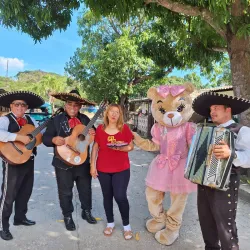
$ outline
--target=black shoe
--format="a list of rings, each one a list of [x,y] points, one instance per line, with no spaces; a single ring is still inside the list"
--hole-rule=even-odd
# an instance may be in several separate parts
[[[14,222],[13,225],[18,226],[18,225],[31,226],[36,224],[36,222],[28,219],[26,218],[22,220],[15,220],[14,218]]]
[[[0,237],[4,240],[12,240],[13,238],[13,237],[9,230],[2,230],[4,231],[0,231]]]
[[[88,222],[88,223],[92,224],[96,224],[97,222],[96,220],[92,215],[90,210],[83,210],[82,213],[82,218]]]
[[[72,218],[72,216],[68,217],[64,217],[64,220],[65,226],[68,231],[72,231],[76,230],[76,227],[74,222]]]

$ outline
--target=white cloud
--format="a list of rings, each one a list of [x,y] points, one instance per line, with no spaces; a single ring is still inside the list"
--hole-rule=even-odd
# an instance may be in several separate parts
[[[17,58],[9,58],[1,57],[0,55],[0,69],[6,70],[7,68],[7,60],[8,62],[8,69],[11,70],[23,70],[24,66],[24,60],[21,60]]]

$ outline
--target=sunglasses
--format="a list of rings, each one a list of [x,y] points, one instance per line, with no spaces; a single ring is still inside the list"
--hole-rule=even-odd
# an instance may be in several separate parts
[[[27,107],[27,104],[25,103],[12,103],[15,107],[19,107],[19,106],[23,107]]]

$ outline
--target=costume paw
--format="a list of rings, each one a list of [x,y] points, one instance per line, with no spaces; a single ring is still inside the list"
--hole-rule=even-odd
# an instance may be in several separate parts
[[[179,230],[175,231],[172,231],[168,229],[164,229],[160,231],[155,234],[155,239],[161,244],[165,245],[169,246],[167,245],[172,245],[176,240],[179,236]]]
[[[154,233],[155,233],[163,229],[164,227],[165,229],[166,224],[165,219],[163,222],[159,222],[157,221],[153,218],[149,220],[146,223],[146,227],[149,232]]]

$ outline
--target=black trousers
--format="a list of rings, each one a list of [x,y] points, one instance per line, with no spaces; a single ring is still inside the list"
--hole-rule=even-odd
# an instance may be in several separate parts
[[[127,197],[127,189],[130,177],[130,171],[128,168],[127,170],[115,173],[105,173],[98,171],[98,176],[101,187],[102,188],[103,198],[104,207],[108,223],[110,223],[114,222],[113,205],[113,198],[115,198],[116,202],[117,202],[124,226],[128,225],[129,223],[129,203]]]
[[[81,203],[81,208],[84,210],[92,210],[92,193],[91,184],[92,178],[90,174],[90,167],[88,164],[87,166],[75,167],[64,169],[55,166],[56,179],[57,179],[58,190],[60,205],[64,217],[70,216],[74,210],[72,199],[73,199],[73,188],[75,182],[79,194],[79,198]]]
[[[3,162],[3,180],[1,190],[2,192],[0,200],[0,230],[9,230],[9,219],[12,213],[13,205],[15,201],[15,213],[14,220],[22,220],[26,218],[26,214],[28,210],[28,202],[30,198],[32,192],[34,180],[34,156],[30,160],[23,164],[17,165],[13,165]]]
[[[238,197],[238,190],[240,182],[238,174],[232,174],[230,177],[230,181],[229,188],[226,192],[209,188],[211,187],[198,186],[198,211],[201,229],[202,232],[206,250],[213,250],[217,249],[228,250],[239,250],[238,239],[236,223],[236,216]]]

